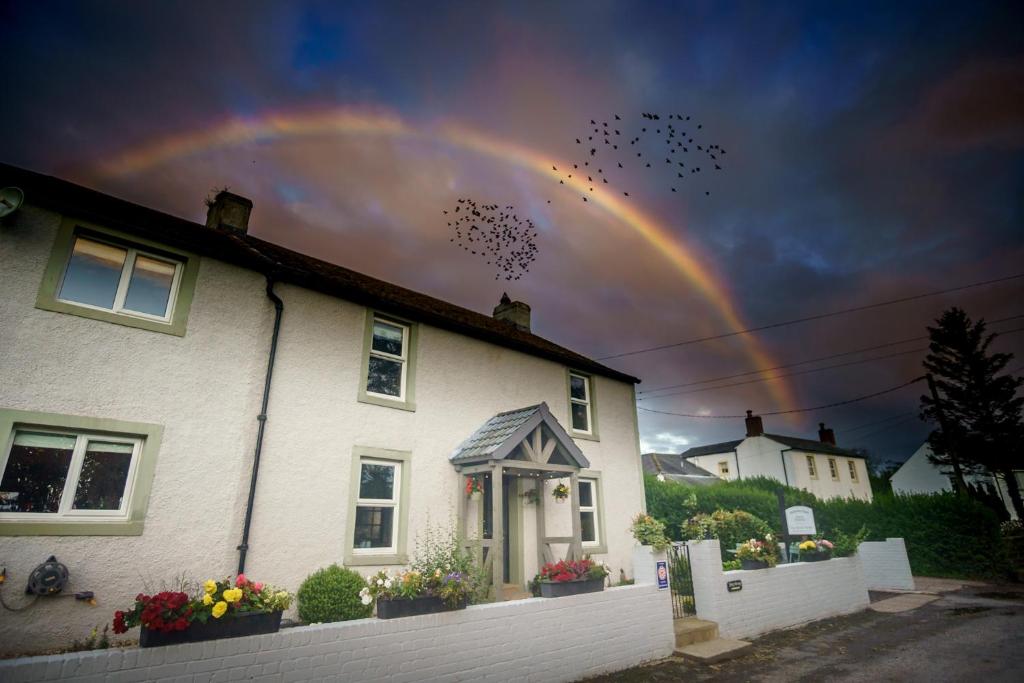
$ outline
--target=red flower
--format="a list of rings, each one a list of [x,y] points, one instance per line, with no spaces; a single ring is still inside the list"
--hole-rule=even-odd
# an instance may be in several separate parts
[[[244,574],[239,574],[236,579],[236,587],[240,587],[244,586],[247,582],[246,578]]]
[[[174,621],[174,628],[180,631],[184,630],[188,628],[188,622],[183,616]]]
[[[121,634],[127,632],[128,628],[123,617],[125,616],[123,611],[115,611],[113,623],[113,630],[115,634]]]

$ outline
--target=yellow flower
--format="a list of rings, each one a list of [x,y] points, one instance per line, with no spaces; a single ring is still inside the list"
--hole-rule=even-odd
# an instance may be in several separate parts
[[[224,600],[232,603],[240,601],[242,597],[243,593],[242,589],[236,588],[224,590],[222,595]]]
[[[217,586],[215,581],[211,580],[206,580],[203,585],[205,593],[211,594],[215,591]]]
[[[228,607],[227,603],[223,601],[220,601],[216,603],[212,609],[212,616],[215,618],[220,618],[227,611]]]
[[[203,596],[203,604],[205,605],[209,605],[213,603],[213,596],[208,593]]]

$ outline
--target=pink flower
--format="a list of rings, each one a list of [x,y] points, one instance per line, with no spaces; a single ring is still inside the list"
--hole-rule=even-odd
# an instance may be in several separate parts
[[[261,592],[263,588],[263,584],[258,582],[252,584],[252,586],[253,590],[257,592]]]
[[[246,584],[246,578],[244,574],[239,574],[236,579],[236,586],[242,586]]]

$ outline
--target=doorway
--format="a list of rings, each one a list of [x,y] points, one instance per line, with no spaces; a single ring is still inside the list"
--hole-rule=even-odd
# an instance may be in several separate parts
[[[502,478],[502,493],[501,526],[503,541],[503,556],[502,581],[506,584],[522,585],[522,536],[521,505],[519,505],[519,478],[505,474]],[[493,492],[491,475],[487,473],[484,477],[484,493],[482,501],[483,512],[482,517],[483,523],[482,536],[486,539],[493,539]]]

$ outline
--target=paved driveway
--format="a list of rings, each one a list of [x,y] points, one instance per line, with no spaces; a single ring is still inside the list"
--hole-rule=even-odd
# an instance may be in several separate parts
[[[653,665],[620,672],[593,681],[723,681],[894,681],[909,682],[970,681],[988,683],[1024,681],[1021,671],[1024,649],[1024,587],[975,584],[942,594],[937,599],[905,612],[879,612],[872,610],[817,622],[801,628],[771,633],[756,640],[751,654],[717,665],[701,665],[674,658]],[[891,597],[884,594],[872,594],[873,602]]]

